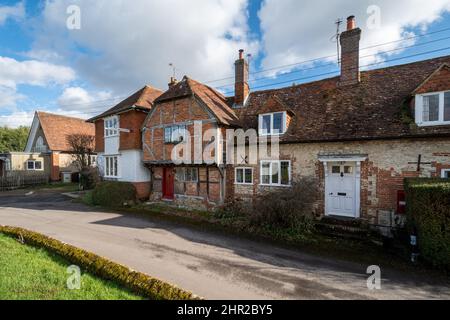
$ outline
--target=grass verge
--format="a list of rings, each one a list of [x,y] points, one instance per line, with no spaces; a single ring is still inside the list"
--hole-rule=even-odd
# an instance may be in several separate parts
[[[27,246],[22,244],[10,237],[0,234],[0,300],[132,300],[143,299],[142,297],[133,293],[129,290],[123,288],[113,282],[100,279],[88,273],[83,273],[81,277],[81,286],[79,290],[71,290],[67,288],[67,278],[71,275],[67,273],[67,269],[71,264],[66,260],[43,249]]]
[[[38,233],[15,227],[0,226],[0,233],[21,239],[25,243],[41,248],[44,248],[52,253],[64,258],[88,272],[105,280],[110,280],[131,290],[136,293],[153,300],[180,300],[199,299],[196,296],[189,292],[170,284],[136,271],[131,270],[127,267],[111,261],[87,251],[56,240]]]

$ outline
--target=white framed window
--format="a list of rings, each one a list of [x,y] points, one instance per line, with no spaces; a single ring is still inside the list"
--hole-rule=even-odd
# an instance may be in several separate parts
[[[441,177],[444,178],[450,179],[450,169],[442,169],[441,173]]]
[[[249,185],[253,184],[253,168],[241,167],[235,169],[235,183],[238,184],[244,184]]]
[[[105,157],[104,158],[105,162],[104,169],[104,176],[107,178],[118,178],[119,176],[118,163],[118,157],[116,156],[107,156]]]
[[[442,92],[429,93],[425,94],[416,96],[416,123],[421,126],[443,125],[450,124],[450,91],[444,91]]]
[[[119,120],[118,116],[115,116],[111,117],[104,119],[105,137],[110,137],[119,135]]]
[[[177,181],[184,182],[198,182],[198,168],[192,167],[184,167],[182,168],[178,168],[176,169],[176,173]]]
[[[287,117],[286,112],[277,112],[275,113],[271,113],[263,114],[259,115],[259,134],[265,136],[276,135],[280,135],[286,132]]]
[[[260,184],[270,186],[291,186],[291,162],[288,160],[280,160],[278,161],[268,160],[261,161],[260,176]]]
[[[43,169],[42,161],[38,160],[28,160],[27,163],[27,170],[30,171],[42,171]]]
[[[173,125],[164,128],[164,142],[169,144],[174,143],[179,143],[185,140],[186,138],[186,125]]]
[[[35,150],[37,152],[46,152],[47,150],[47,148],[45,144],[44,145],[44,140],[42,136],[39,136],[36,141]]]

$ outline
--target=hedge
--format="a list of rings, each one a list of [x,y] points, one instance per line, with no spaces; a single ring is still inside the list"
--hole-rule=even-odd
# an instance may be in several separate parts
[[[92,200],[94,205],[97,205],[109,207],[118,207],[122,206],[126,203],[132,202],[136,200],[136,189],[133,184],[126,182],[106,181],[98,184],[96,186],[92,192]]]
[[[154,300],[198,300],[200,298],[189,292],[168,283],[152,277],[143,273],[131,270],[127,267],[109,260],[87,251],[51,238],[41,234],[20,228],[5,226],[0,226],[0,233],[21,239],[24,243],[39,247],[42,247],[63,257],[72,263],[81,267],[93,274],[101,278],[114,281],[128,288],[137,293]]]
[[[417,232],[418,244],[421,255],[423,258],[434,266],[443,269],[450,270],[450,181],[443,179],[405,179],[405,187],[407,198],[407,214],[409,227]]]

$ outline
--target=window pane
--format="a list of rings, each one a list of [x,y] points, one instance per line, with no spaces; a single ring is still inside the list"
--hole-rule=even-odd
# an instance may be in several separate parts
[[[33,161],[29,161],[28,160],[27,165],[28,170],[34,170],[34,163]]]
[[[184,169],[182,168],[177,168],[176,171],[176,180],[178,181],[182,181],[180,182],[184,181],[185,175]]]
[[[279,184],[279,163],[277,162],[272,162],[272,184]]]
[[[270,184],[270,163],[266,162],[265,161],[262,165],[262,170],[261,175],[262,179],[262,184]]]
[[[243,173],[243,169],[237,169],[236,172],[236,182],[238,183],[242,183],[244,182]]]
[[[283,127],[283,113],[275,113],[273,116],[273,133],[282,133]]]
[[[35,164],[35,169],[37,170],[41,170],[42,168],[42,162],[38,161],[36,161]]]
[[[198,170],[197,168],[193,168],[193,174],[192,172],[193,182],[197,182],[198,180]]]
[[[289,176],[290,178],[290,163],[286,161],[282,161],[284,162],[281,162],[281,184],[284,185],[289,185],[290,181]]]
[[[450,171],[445,171],[444,174],[444,178],[450,178]]]
[[[249,184],[253,183],[252,178],[252,169],[245,169],[245,183],[249,183]]]
[[[444,121],[450,121],[450,92],[446,92],[444,95]]]
[[[339,166],[333,166],[332,169],[332,173],[335,174],[340,174],[341,170],[341,167]]]
[[[353,167],[351,166],[344,166],[344,173],[347,174],[352,174],[353,172]]]
[[[112,175],[117,176],[118,176],[118,158],[116,157],[112,158],[114,159],[114,174]]]
[[[171,131],[171,127],[166,127],[165,130],[165,141],[166,143],[170,143],[171,141],[171,135],[172,135]]]
[[[423,121],[425,122],[438,121],[439,119],[439,95],[429,95],[431,96],[427,96],[423,97]]]
[[[266,115],[262,117],[262,133],[265,134],[270,134],[271,132],[271,115]]]

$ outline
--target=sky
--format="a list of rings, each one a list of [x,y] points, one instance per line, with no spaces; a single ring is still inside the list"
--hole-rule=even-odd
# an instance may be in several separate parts
[[[35,110],[39,110],[84,118],[92,117],[111,107],[145,85],[150,85],[165,90],[173,72],[179,80],[185,75],[214,87],[226,95],[233,95],[234,65],[239,49],[244,49],[250,60],[250,86],[253,91],[283,87],[338,75],[335,21],[355,14],[358,26],[363,30],[361,41],[361,65],[363,69],[371,69],[406,63],[450,54],[450,0],[359,0],[132,0],[56,0],[52,1],[20,0],[0,0],[0,126],[14,127],[31,124]],[[340,32],[345,30],[345,22],[340,26]]]

